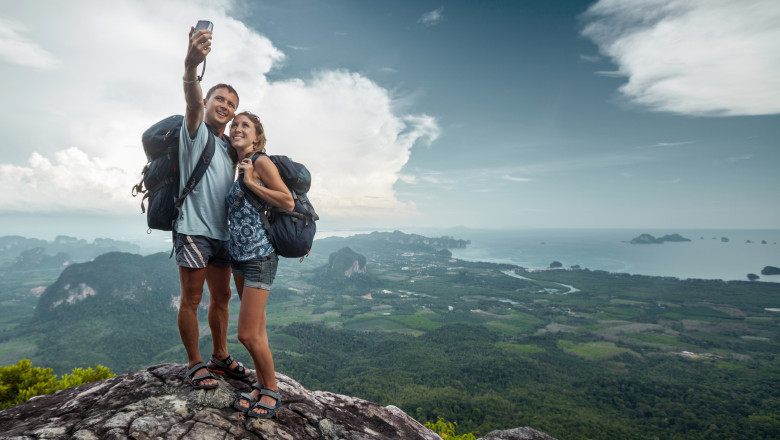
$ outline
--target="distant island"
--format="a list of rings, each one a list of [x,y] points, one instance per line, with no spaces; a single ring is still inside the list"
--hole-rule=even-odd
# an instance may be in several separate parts
[[[767,266],[762,269],[761,274],[764,275],[780,275],[780,268],[772,266]]]
[[[629,243],[634,244],[661,244],[665,242],[690,242],[691,240],[682,236],[678,234],[665,235],[661,237],[657,238],[650,234],[644,233],[632,239]]]

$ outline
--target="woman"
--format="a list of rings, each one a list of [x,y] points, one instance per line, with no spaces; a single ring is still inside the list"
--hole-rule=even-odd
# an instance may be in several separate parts
[[[251,393],[241,393],[234,402],[234,407],[252,417],[267,418],[272,417],[277,409],[281,407],[281,399],[275,377],[275,372],[266,330],[266,304],[271,286],[276,273],[278,260],[257,209],[246,199],[251,196],[244,193],[241,183],[266,203],[285,210],[293,210],[294,204],[292,196],[283,182],[276,167],[267,156],[263,155],[252,161],[251,156],[257,152],[264,152],[266,139],[262,124],[257,116],[247,111],[234,116],[230,128],[230,140],[238,156],[239,177],[226,196],[230,234],[229,249],[234,280],[241,302],[238,323],[238,339],[247,349],[253,360],[258,380]]]

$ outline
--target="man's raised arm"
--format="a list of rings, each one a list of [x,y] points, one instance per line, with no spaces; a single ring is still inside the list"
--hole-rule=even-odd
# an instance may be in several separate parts
[[[201,87],[197,77],[197,68],[205,59],[211,49],[211,44],[212,32],[207,30],[201,30],[193,35],[194,27],[190,31],[189,45],[185,61],[185,69],[183,77],[183,82],[186,106],[185,118],[190,138],[194,138],[203,119],[204,115],[204,101]]]

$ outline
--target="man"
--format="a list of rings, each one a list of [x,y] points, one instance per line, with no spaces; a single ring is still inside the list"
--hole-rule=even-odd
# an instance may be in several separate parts
[[[175,249],[181,287],[181,302],[177,319],[180,335],[188,357],[187,382],[197,389],[210,389],[218,387],[214,372],[242,379],[248,375],[244,367],[229,355],[227,349],[228,303],[231,297],[230,282],[230,259],[227,249],[228,232],[225,197],[234,179],[234,166],[229,154],[230,146],[223,138],[226,125],[233,118],[239,100],[236,92],[230,85],[218,84],[210,89],[204,100],[197,72],[198,65],[204,61],[211,48],[212,33],[205,29],[193,34],[194,28],[190,29],[190,41],[185,61],[185,72],[183,78],[186,109],[179,145],[180,180],[182,189],[203,152],[209,136],[215,136],[215,152],[204,176],[182,205],[182,216],[176,222]],[[203,293],[204,280],[208,285],[210,296],[208,319],[213,341],[213,353],[209,365],[204,364],[198,345],[199,338],[197,312]]]

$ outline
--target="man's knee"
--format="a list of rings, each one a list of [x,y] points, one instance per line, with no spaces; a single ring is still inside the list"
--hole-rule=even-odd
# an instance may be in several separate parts
[[[180,309],[197,310],[201,302],[203,293],[202,289],[198,290],[192,289],[189,291],[182,290],[182,293],[180,303]]]
[[[231,298],[232,292],[228,289],[225,291],[216,291],[210,292],[210,306],[213,307],[223,308],[227,308]]]

